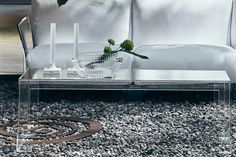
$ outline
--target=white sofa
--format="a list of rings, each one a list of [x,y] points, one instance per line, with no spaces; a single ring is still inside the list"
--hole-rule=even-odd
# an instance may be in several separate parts
[[[80,52],[95,51],[102,50],[104,44],[108,38],[112,37],[118,42],[128,38],[133,40],[137,48],[135,52],[148,56],[150,60],[143,60],[132,56],[121,54],[125,59],[125,63],[124,68],[152,69],[185,70],[226,70],[232,82],[236,83],[236,52],[234,48],[236,45],[236,0],[151,0],[70,0],[58,9],[57,0],[32,0],[32,11],[29,20],[32,32],[33,47],[28,46],[27,41],[24,36],[24,31],[21,25],[26,21],[21,21],[19,28],[22,41],[26,56],[27,68],[41,68],[46,67],[49,63],[48,55],[49,51],[49,31],[51,22],[57,22],[57,50],[56,65],[65,68],[71,66],[71,59],[73,56],[73,23],[77,22],[80,23],[80,42],[85,44],[80,44]]]

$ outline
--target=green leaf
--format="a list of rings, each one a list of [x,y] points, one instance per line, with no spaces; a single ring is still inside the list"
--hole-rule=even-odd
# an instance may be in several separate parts
[[[149,59],[147,56],[141,55],[134,52],[123,50],[125,52],[133,55],[138,57],[142,59]]]
[[[57,0],[58,4],[59,7],[67,3],[68,0]]]

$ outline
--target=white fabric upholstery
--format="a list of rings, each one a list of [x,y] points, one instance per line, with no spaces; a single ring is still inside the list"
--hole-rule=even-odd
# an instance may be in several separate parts
[[[197,45],[154,45],[152,46],[145,46],[137,49],[136,51],[137,53],[146,55],[151,59],[147,60],[142,60],[138,58],[134,58],[134,69],[147,69],[168,70],[225,70],[228,74],[232,82],[236,83],[236,65],[235,67],[236,59],[236,51],[230,47],[226,46]]]
[[[231,31],[231,46],[235,48],[236,46],[236,0],[233,0],[232,14],[232,18]]]
[[[64,5],[59,8],[58,9],[57,0],[32,0],[32,10],[31,21],[35,45],[41,45],[49,43],[49,37],[50,23],[54,22],[57,23],[57,43],[73,43],[73,23],[78,22],[80,25],[80,42],[84,43],[93,42],[104,43],[109,37],[113,37],[118,43],[125,39],[129,37],[130,18],[131,0],[70,0]]]
[[[230,30],[231,18],[232,0],[134,0],[133,15],[133,38],[137,46],[151,44],[224,44],[222,45],[230,44]]]
[[[29,52],[28,56],[27,57],[27,63],[29,68],[31,69],[44,68],[49,66],[49,54],[50,46],[48,45],[40,45],[42,46],[37,46],[36,48]],[[57,67],[65,68],[69,68],[72,67],[72,61],[71,61],[74,55],[73,50],[73,44],[69,43],[66,43],[62,44],[57,44],[56,47],[55,62]],[[87,44],[88,43],[84,43],[79,45],[79,49],[80,53],[93,52],[98,52],[99,50],[103,50],[105,44],[95,44],[91,43]],[[130,69],[131,71],[133,60],[133,56],[130,55],[122,52],[119,52],[118,57],[120,57],[124,58],[123,62],[121,66],[121,69]]]

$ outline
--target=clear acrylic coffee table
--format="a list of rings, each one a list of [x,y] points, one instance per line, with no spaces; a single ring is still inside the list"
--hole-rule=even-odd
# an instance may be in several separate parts
[[[25,151],[23,145],[26,144],[29,137],[27,134],[29,128],[23,127],[21,122],[28,121],[33,118],[33,114],[31,114],[32,102],[39,102],[39,91],[42,90],[108,90],[149,91],[212,91],[216,102],[222,111],[224,119],[223,121],[219,121],[219,127],[216,135],[211,136],[217,136],[221,144],[223,151],[219,150],[215,150],[216,154],[220,154],[227,157],[231,153],[230,128],[231,113],[230,108],[230,79],[225,71],[201,71],[193,70],[195,71],[183,70],[133,70],[123,69],[119,70],[115,78],[109,79],[93,79],[75,78],[67,77],[66,70],[62,70],[61,78],[45,78],[41,69],[36,70],[28,70],[23,74],[19,80],[19,91],[18,122],[17,145],[17,151]]]

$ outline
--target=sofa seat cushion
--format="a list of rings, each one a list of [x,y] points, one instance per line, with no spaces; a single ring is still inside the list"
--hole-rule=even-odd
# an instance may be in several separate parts
[[[129,35],[130,21],[131,0],[70,0],[64,5],[58,8],[57,0],[32,0],[32,10],[31,21],[34,39],[34,44],[37,45],[49,44],[50,24],[51,22],[57,23],[57,43],[73,43],[73,23],[80,23],[80,42],[85,43],[89,43],[93,42],[100,43],[105,41],[110,37],[114,38],[118,42],[122,42],[122,40],[127,39]]]
[[[202,45],[152,45],[148,46],[144,46],[136,49],[136,53],[142,54],[147,56],[151,59],[147,60],[143,60],[138,58],[134,58],[134,69],[146,69],[169,70],[223,70],[227,72],[232,82],[236,82],[236,54],[235,50],[230,47],[226,46]]]
[[[26,59],[28,67],[31,69],[35,69],[48,67],[49,65],[50,46],[48,45],[41,45],[36,47],[31,51],[30,51]],[[55,59],[55,63],[57,67],[66,68],[70,68],[72,67],[72,63],[71,61],[74,56],[73,48],[73,44],[71,43],[64,43],[62,44],[57,44],[56,46]],[[104,44],[83,43],[79,45],[79,49],[80,53],[93,52],[103,53],[102,51],[105,45],[105,44]],[[123,69],[127,69],[131,70],[133,61],[133,56],[120,52],[119,51],[118,57],[122,57],[123,59],[123,63],[122,63],[120,68]],[[98,51],[101,50],[101,52]]]
[[[232,4],[232,0],[134,0],[133,15],[133,38],[136,44],[140,46],[150,44],[211,44],[215,45],[221,44],[223,45],[230,44],[230,33]]]

